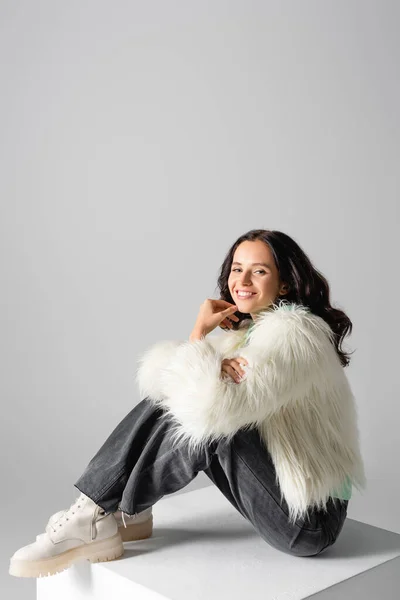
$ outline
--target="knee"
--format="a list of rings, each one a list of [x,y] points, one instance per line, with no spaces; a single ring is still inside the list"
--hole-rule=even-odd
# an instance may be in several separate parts
[[[311,557],[316,556],[325,551],[332,544],[331,540],[327,540],[322,530],[312,530],[302,529],[296,537],[283,547],[283,551],[293,556],[304,557]]]
[[[304,557],[315,556],[325,549],[321,544],[306,542],[308,543],[295,541],[295,543],[287,542],[283,540],[272,539],[263,535],[259,536],[270,546],[279,551],[292,556]]]
[[[331,536],[325,528],[317,529],[308,529],[305,527],[283,531],[267,526],[260,527],[258,522],[258,526],[254,525],[261,538],[269,545],[282,552],[292,556],[307,557],[317,556],[322,553],[335,543],[337,537]]]
[[[307,532],[309,535],[314,533],[317,535],[310,535],[301,539],[297,539],[295,544],[288,548],[288,552],[292,555],[302,557],[312,557],[317,556],[323,553],[336,542],[331,539],[328,540],[324,535],[322,531],[317,532]]]
[[[314,545],[310,545],[291,547],[292,548],[287,547],[284,551],[289,554],[293,556],[302,557],[313,557],[317,556],[327,550],[330,545],[329,543],[327,546]]]
[[[311,547],[304,548],[298,547],[300,548],[295,548],[287,549],[284,551],[292,556],[303,557],[312,557],[317,556],[323,552],[328,548],[326,547],[322,548],[322,549],[317,547],[315,548],[309,548]]]

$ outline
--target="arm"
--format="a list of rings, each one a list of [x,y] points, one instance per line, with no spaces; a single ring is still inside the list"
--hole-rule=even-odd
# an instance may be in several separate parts
[[[161,375],[168,366],[171,358],[175,356],[175,350],[183,344],[178,341],[163,341],[157,343],[147,350],[139,360],[139,367],[135,377],[138,384],[141,397],[149,397],[157,404],[162,403],[165,393],[161,380]],[[221,299],[217,300],[213,299],[206,299],[201,305],[199,313],[193,330],[189,338],[189,343],[205,340],[206,335],[210,332],[226,317],[233,314],[237,307]]]
[[[155,403],[161,402],[164,397],[164,393],[160,384],[160,375],[161,369],[166,368],[171,358],[174,354],[179,346],[183,342],[175,340],[168,340],[155,343],[140,356],[137,362],[137,369],[135,375],[135,380],[138,386],[140,396],[142,399],[148,397],[152,399]]]
[[[149,397],[156,403],[162,402],[164,395],[160,383],[160,376],[161,370],[167,367],[176,350],[183,342],[176,340],[166,340],[157,342],[145,351],[138,359],[138,367],[135,376],[135,380],[138,386],[141,398]],[[205,334],[199,330],[194,328],[189,338],[189,341],[197,341],[205,338]]]
[[[161,392],[159,400],[153,399],[171,415],[177,425],[176,436],[187,440],[192,447],[225,437],[231,438],[241,427],[255,426],[290,403],[306,401],[312,386],[324,386],[332,368],[341,368],[336,352],[327,334],[326,325],[322,326],[313,316],[303,321],[289,315],[272,317],[268,324],[268,330],[261,328],[252,344],[238,351],[248,362],[245,379],[238,384],[229,379],[221,379],[221,363],[224,357],[220,350],[206,338],[183,342],[160,372],[159,384]]]

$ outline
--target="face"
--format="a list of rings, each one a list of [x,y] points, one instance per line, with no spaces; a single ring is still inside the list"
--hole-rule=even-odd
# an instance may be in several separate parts
[[[280,280],[277,268],[269,246],[261,240],[244,241],[237,247],[233,257],[230,274],[228,280],[228,284],[231,295],[240,312],[250,313],[254,320],[259,311],[264,310],[274,302],[278,295],[283,295],[287,292],[287,288]],[[242,297],[236,293],[240,291],[254,292],[253,294]]]

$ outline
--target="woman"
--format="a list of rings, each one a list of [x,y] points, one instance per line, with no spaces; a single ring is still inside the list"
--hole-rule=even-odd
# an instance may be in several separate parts
[[[70,508],[54,514],[35,542],[18,550],[11,559],[10,574],[26,577],[53,574],[64,569],[80,557],[95,561],[111,560],[123,554],[123,541],[141,539],[152,535],[152,507],[159,499],[184,487],[202,470],[267,543],[279,550],[297,556],[315,556],[334,544],[342,530],[353,485],[361,491],[367,485],[359,447],[356,405],[343,368],[349,364],[349,356],[340,348],[344,337],[351,332],[352,324],[344,312],[330,305],[328,283],[293,239],[280,231],[252,230],[236,239],[223,262],[218,281],[220,300],[208,299],[202,304],[189,340],[158,342],[141,356],[137,380],[142,400],[113,431],[74,486],[82,493]],[[216,336],[208,335],[218,326],[226,331]]]

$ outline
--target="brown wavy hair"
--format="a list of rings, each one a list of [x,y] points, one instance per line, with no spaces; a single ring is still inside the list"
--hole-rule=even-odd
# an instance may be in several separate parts
[[[242,235],[236,240],[229,250],[221,266],[217,282],[217,288],[221,299],[231,303],[235,304],[228,287],[228,280],[235,251],[242,242],[260,240],[264,242],[269,246],[275,261],[281,281],[288,285],[288,291],[283,298],[287,301],[307,306],[311,312],[321,317],[330,327],[334,334],[334,345],[343,367],[347,366],[350,362],[350,356],[353,352],[344,352],[341,346],[345,336],[351,334],[353,325],[350,319],[342,310],[332,307],[330,300],[330,289],[327,279],[313,266],[311,261],[306,254],[291,237],[280,231],[260,229],[253,229]],[[234,313],[240,321],[232,321],[233,329],[237,329],[242,321],[251,318],[250,314],[238,311]]]

